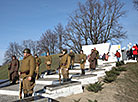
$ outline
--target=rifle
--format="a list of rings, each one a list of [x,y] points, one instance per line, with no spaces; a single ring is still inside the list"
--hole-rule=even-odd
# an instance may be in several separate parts
[[[19,99],[22,99],[22,93],[23,83],[23,79],[20,78],[19,87]]]
[[[61,76],[60,69],[61,71],[60,64],[58,70],[59,78],[59,82],[61,85]]]

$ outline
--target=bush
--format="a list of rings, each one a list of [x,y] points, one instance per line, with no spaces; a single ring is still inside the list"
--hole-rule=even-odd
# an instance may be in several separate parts
[[[127,71],[128,70],[124,67],[119,67],[115,69],[117,70],[115,71],[121,71],[119,72],[123,71]]]
[[[73,101],[76,102],[80,102],[81,98],[80,98],[77,100],[74,99]]]
[[[123,65],[125,64],[124,61],[120,61],[120,64]]]
[[[104,72],[106,73],[105,79],[104,77],[104,82],[109,83],[110,83],[116,80],[117,76],[120,75],[120,71],[116,70],[118,69],[114,67],[114,69],[113,67],[111,71]]]
[[[121,62],[116,62],[116,67],[118,67],[122,65],[124,65],[124,61],[119,61]]]
[[[116,62],[116,67],[117,67],[121,66],[120,62]]]
[[[93,84],[89,84],[86,88],[87,90],[93,92],[97,93],[97,92],[102,90],[104,88],[102,87],[104,84],[100,82],[97,82]]]
[[[120,72],[118,71],[114,68],[110,71],[107,71],[105,72],[107,77],[112,77],[113,76],[120,75]]]
[[[104,79],[104,82],[108,83],[112,83],[111,82],[116,80],[117,76],[120,75],[121,70],[122,71],[126,71],[126,68],[124,67],[113,67],[111,71],[106,71],[106,73],[105,71],[106,75]]]
[[[110,83],[116,80],[117,76],[115,75],[113,76],[109,76],[111,77],[105,76],[104,81],[106,83]]]
[[[88,99],[87,98],[88,102],[99,102],[97,100],[91,101],[93,100]]]

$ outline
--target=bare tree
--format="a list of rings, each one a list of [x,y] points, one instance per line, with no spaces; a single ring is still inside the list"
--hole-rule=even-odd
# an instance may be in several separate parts
[[[54,33],[57,35],[58,39],[58,45],[57,45],[59,49],[59,51],[60,53],[63,47],[63,36],[65,35],[65,31],[64,28],[60,22],[55,28]]]
[[[9,45],[9,46],[6,52],[5,51],[4,60],[5,60],[4,63],[5,64],[9,62],[10,61],[11,61],[12,54],[13,55],[14,55],[19,59],[21,57],[23,57],[22,51],[23,51],[22,47],[17,43],[15,42],[11,42]]]
[[[53,54],[57,52],[57,43],[58,39],[57,41],[57,35],[50,30],[48,30],[43,34],[42,35],[39,41],[39,49],[41,53],[44,52],[51,52],[49,53]]]
[[[83,39],[79,33],[74,33],[73,29],[69,27],[70,25],[69,23],[66,27],[66,32],[63,36],[64,40],[63,44],[65,45],[67,49],[72,49],[75,53],[79,53],[82,48],[82,45],[86,44],[85,43]]]
[[[124,7],[124,4],[122,3],[118,0],[102,0],[104,1],[96,0],[87,0],[85,4],[79,3],[78,8],[69,18],[69,21],[67,26],[66,27],[67,33],[65,37],[67,42],[65,42],[67,46],[78,51],[81,49],[82,45],[94,44],[105,43],[109,41],[115,42],[117,43],[121,41],[119,40],[126,38],[126,33],[127,32],[123,31],[123,27],[120,25],[119,21],[121,17],[125,15],[126,12],[121,9]]]
[[[133,0],[134,6],[138,11],[138,0]]]
[[[38,45],[38,41],[27,40],[23,40],[22,45],[22,47],[23,49],[28,48],[30,49],[33,55],[37,53],[40,53],[38,52],[39,50]]]

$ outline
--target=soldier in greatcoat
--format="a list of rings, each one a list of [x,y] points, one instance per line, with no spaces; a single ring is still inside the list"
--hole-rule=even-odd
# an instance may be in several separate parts
[[[19,78],[18,74],[19,66],[19,62],[15,55],[12,56],[12,61],[10,62],[8,70],[9,70],[9,78],[11,83],[14,84],[18,81],[18,76]]]
[[[88,60],[90,63],[90,69],[91,71],[96,69],[96,53],[92,48],[90,56]]]

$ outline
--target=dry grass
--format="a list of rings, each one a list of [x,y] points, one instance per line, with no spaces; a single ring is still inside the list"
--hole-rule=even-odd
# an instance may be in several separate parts
[[[128,64],[127,68],[127,72],[123,74],[123,76],[119,78],[118,79],[116,82],[119,88],[118,93],[120,93],[116,96],[118,100],[118,102],[138,102],[138,63],[136,64]]]

